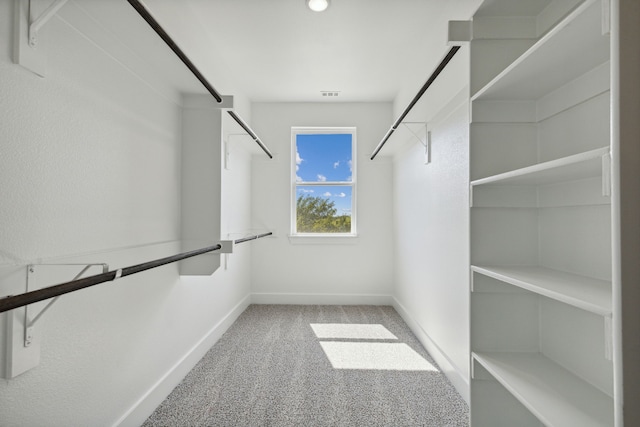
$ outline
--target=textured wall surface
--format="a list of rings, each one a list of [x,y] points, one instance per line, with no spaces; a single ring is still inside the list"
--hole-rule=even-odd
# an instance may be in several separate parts
[[[453,103],[454,111],[430,121],[428,127],[431,132],[431,164],[424,165],[424,147],[416,141],[396,156],[394,164],[395,262],[395,297],[403,312],[413,320],[412,327],[434,357],[464,397],[468,398],[469,367],[468,362],[469,340],[469,278],[468,265],[469,219],[468,160],[469,156],[468,137],[468,104]],[[451,87],[449,94],[455,93],[455,87]],[[446,101],[441,100],[439,105],[446,105]]]
[[[254,129],[277,156],[274,160],[268,160],[263,156],[254,158],[252,181],[252,208],[254,225],[274,230],[278,237],[268,248],[254,250],[252,260],[252,292],[261,294],[302,295],[303,301],[305,295],[391,295],[393,275],[392,250],[391,184],[392,177],[390,160],[382,156],[373,161],[369,160],[369,156],[391,124],[391,105],[386,103],[372,104],[333,103],[329,104],[257,104],[253,105],[252,120]],[[320,244],[303,244],[291,241],[287,236],[290,232],[291,150],[291,126],[344,127],[356,126],[357,130],[357,239],[344,238],[338,243],[326,239]],[[304,301],[313,303],[313,298]]]
[[[11,62],[12,1],[1,1],[0,6],[0,184],[0,296],[24,292],[26,263],[105,262],[115,269],[179,252],[180,227],[181,109],[159,84],[155,75],[145,79],[118,55],[127,49],[95,25],[90,38],[69,21],[78,6],[70,1],[40,34],[46,39],[47,74],[44,79]],[[90,425],[135,424],[169,392],[193,357],[221,333],[226,316],[248,303],[250,247],[239,247],[228,268],[219,270],[214,276],[180,278],[174,264],[64,296],[43,317],[37,327],[41,342],[40,365],[12,380],[0,380],[0,425],[86,426]],[[237,152],[235,170],[222,172],[225,191],[234,193],[225,209],[234,213],[223,232],[241,232],[249,228],[250,153]],[[114,44],[97,46],[92,38],[97,34]],[[44,274],[43,281],[60,279]]]

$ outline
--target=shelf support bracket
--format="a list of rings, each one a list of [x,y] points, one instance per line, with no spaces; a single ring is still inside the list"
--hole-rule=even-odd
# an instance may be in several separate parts
[[[404,126],[425,148],[425,158],[424,163],[428,165],[431,161],[431,132],[427,130],[427,122],[401,122]],[[416,124],[420,132],[416,132],[415,127]]]
[[[57,12],[69,0],[55,0],[43,11],[39,17],[30,20],[28,35],[29,45],[33,48],[37,47],[38,39],[38,32]],[[29,0],[29,13],[32,17],[34,0]]]
[[[231,141],[236,138],[242,137],[246,139],[250,139],[250,136],[245,133],[231,133],[225,136],[224,143],[224,166],[225,170],[231,170],[231,165],[232,161],[231,157],[231,148],[233,145]]]
[[[602,195],[605,197],[611,197],[611,155],[608,153],[602,156]]]
[[[611,0],[601,0],[602,15],[602,35],[610,35],[611,29]]]
[[[47,301],[21,307],[0,314],[0,322],[4,323],[4,327],[0,334],[0,378],[7,379],[12,379],[38,366],[40,362],[41,337],[36,324],[58,299],[54,298]],[[77,272],[79,266],[83,269],[75,276],[75,280],[79,278],[94,266],[101,267],[101,271],[106,272],[110,269],[107,264],[72,263],[68,264],[28,264],[21,278],[27,292],[50,285]],[[29,314],[36,314],[32,321]]]
[[[42,0],[15,0],[14,27],[14,46],[13,59],[14,63],[18,64],[41,77],[45,77],[46,67],[46,58],[45,54],[46,43],[39,41],[38,33],[56,13],[69,0],[54,0],[44,11],[40,12],[43,8]]]
[[[31,320],[29,318],[29,306],[25,307],[24,336],[24,346],[29,347],[33,341],[33,337],[34,327],[36,323],[44,314],[48,310],[56,303],[61,296],[57,296],[49,301],[45,307]],[[102,267],[102,272],[105,273],[109,271],[109,266],[105,263],[92,263],[90,264],[51,264],[58,266],[73,266],[77,265],[85,267],[71,280],[76,280],[80,278],[93,266],[98,266]],[[29,292],[29,277],[35,273],[35,264],[27,265],[28,274],[27,272],[27,283],[26,288]],[[52,265],[50,264],[38,264],[41,265]]]
[[[611,361],[613,360],[613,324],[611,316],[604,316],[604,328],[605,356],[606,360]]]
[[[423,122],[402,122],[402,123],[418,140],[423,146],[427,147],[428,142],[426,137],[419,135],[414,130],[410,125],[420,125],[420,129],[424,128],[426,130],[427,123]]]

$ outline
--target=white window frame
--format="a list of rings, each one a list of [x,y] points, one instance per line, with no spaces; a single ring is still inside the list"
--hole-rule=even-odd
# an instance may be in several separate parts
[[[357,237],[357,159],[357,142],[356,127],[291,127],[291,209],[290,211],[291,237],[320,237],[324,238]],[[300,182],[296,180],[296,137],[300,134],[351,134],[352,140],[351,173],[351,181],[341,181],[337,182],[333,181],[311,182],[304,181]],[[297,223],[297,187],[302,185],[307,186],[351,186],[352,205],[351,209],[351,233],[298,233],[296,229]]]

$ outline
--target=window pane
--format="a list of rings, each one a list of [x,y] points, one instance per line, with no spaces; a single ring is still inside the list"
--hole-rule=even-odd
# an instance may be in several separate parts
[[[296,233],[351,233],[352,197],[352,187],[347,185],[325,186],[312,186],[298,185],[296,189]]]
[[[297,134],[296,139],[296,180],[307,182],[352,182],[352,134]]]

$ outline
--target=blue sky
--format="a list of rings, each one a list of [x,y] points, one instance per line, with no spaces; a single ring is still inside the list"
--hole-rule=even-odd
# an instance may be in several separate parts
[[[352,153],[351,134],[297,134],[296,139],[296,177],[297,181],[320,183],[325,182],[350,182],[352,175]],[[351,214],[351,206],[352,194],[350,186],[330,186],[315,185],[311,186],[297,186],[297,198],[306,193],[311,196],[328,198],[334,202],[338,211],[337,215]]]

